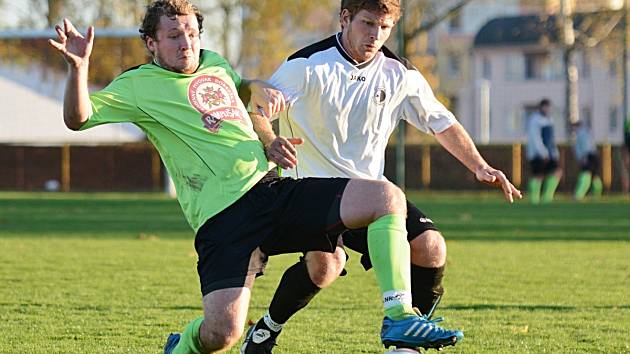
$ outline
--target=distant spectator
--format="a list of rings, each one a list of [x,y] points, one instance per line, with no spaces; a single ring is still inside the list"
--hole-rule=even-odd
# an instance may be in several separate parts
[[[530,163],[532,174],[528,186],[530,198],[532,204],[547,203],[552,201],[562,174],[558,164],[559,156],[558,149],[556,145],[553,125],[550,117],[551,103],[549,99],[542,99],[539,105],[539,109],[530,116],[527,122],[526,128],[527,134],[527,143],[526,156]]]
[[[576,138],[574,149],[576,159],[580,165],[580,172],[577,181],[574,196],[576,200],[582,200],[591,188],[593,196],[598,197],[602,195],[603,186],[601,178],[599,174],[599,167],[600,163],[597,148],[594,142],[592,134],[587,122],[583,121],[579,121],[572,126],[575,130]]]

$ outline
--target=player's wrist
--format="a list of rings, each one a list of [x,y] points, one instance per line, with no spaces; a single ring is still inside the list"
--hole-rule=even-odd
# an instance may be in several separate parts
[[[75,62],[69,61],[67,62],[68,70],[69,73],[77,76],[82,75],[87,75],[89,70],[89,62],[88,60],[84,60],[80,62]]]

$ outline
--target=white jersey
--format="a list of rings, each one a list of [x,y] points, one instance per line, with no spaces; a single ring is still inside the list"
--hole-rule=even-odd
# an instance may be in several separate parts
[[[426,133],[440,133],[456,122],[454,116],[437,100],[428,83],[418,70],[397,57],[384,47],[371,61],[357,64],[344,50],[340,42],[340,33],[303,49],[290,56],[272,76],[269,82],[282,91],[289,105],[288,110],[279,115],[281,136],[300,137],[306,141],[298,147],[298,167],[286,172],[293,177],[345,177],[383,180],[385,150],[390,136],[400,120],[404,120]]]
[[[548,116],[544,115],[537,111],[531,114],[526,125],[527,137],[526,156],[528,160],[533,160],[538,158],[545,159],[558,160],[559,156],[559,152],[555,142],[554,128],[551,120]]]

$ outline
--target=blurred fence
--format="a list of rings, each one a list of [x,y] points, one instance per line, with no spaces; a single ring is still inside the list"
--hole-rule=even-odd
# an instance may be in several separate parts
[[[47,190],[74,191],[159,191],[165,188],[165,173],[159,155],[150,143],[141,143],[110,146],[63,146],[49,147],[0,145],[0,190],[17,190],[32,191]],[[474,176],[453,157],[441,147],[436,145],[407,145],[406,150],[406,188],[411,189],[459,190],[479,190],[489,188],[476,181]],[[504,171],[508,177],[523,189],[529,176],[529,166],[524,156],[524,148],[518,144],[479,146],[481,153],[491,165]],[[617,191],[621,189],[620,173],[618,169],[619,147],[600,146],[602,176],[607,190]],[[559,189],[563,191],[571,191],[574,187],[579,167],[569,146],[560,146],[560,164],[564,173]],[[387,150],[385,173],[390,180],[395,181],[395,152],[393,146]]]
[[[164,179],[163,168],[157,151],[148,143],[107,146],[71,146],[45,147],[0,145],[0,190],[24,190],[28,191],[39,190],[84,191],[158,191],[164,189]]]

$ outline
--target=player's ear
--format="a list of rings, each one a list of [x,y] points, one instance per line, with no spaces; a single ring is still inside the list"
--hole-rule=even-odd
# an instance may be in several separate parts
[[[342,9],[340,15],[340,24],[342,29],[350,23],[351,19],[351,14],[349,10],[347,9]]]
[[[157,41],[152,38],[148,36],[147,35],[145,42],[147,48],[154,56],[155,50],[155,48],[157,44]]]

